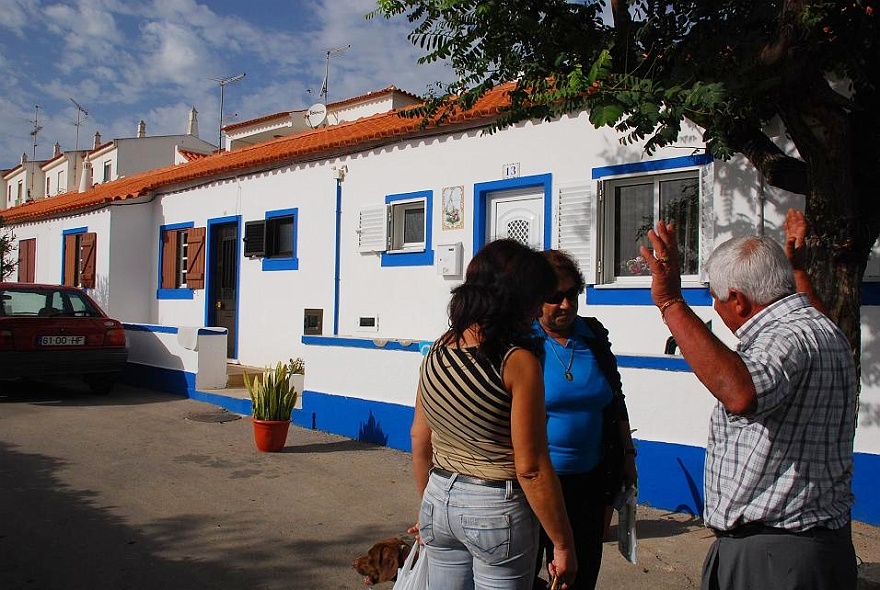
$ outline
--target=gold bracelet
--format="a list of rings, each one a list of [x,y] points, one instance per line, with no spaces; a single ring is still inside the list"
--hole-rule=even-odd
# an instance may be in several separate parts
[[[665,325],[666,321],[665,314],[667,309],[671,306],[677,303],[686,303],[684,299],[680,297],[676,297],[667,301],[660,306],[659,310],[661,314],[661,318]]]

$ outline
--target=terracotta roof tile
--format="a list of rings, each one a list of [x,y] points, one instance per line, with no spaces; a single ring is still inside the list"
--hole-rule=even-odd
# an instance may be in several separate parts
[[[6,225],[17,224],[60,216],[104,207],[115,201],[136,198],[160,189],[173,187],[197,180],[256,170],[324,157],[331,157],[366,149],[381,143],[406,137],[437,133],[441,129],[448,131],[462,125],[483,125],[496,117],[502,107],[508,103],[507,93],[512,85],[504,85],[495,88],[482,98],[468,112],[458,112],[440,127],[423,128],[419,118],[401,118],[396,110],[340,124],[312,130],[227,152],[216,153],[198,158],[187,163],[155,169],[98,185],[82,193],[74,192],[30,202],[0,212]]]

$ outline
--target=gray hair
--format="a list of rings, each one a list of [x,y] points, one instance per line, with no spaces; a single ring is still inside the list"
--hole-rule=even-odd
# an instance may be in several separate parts
[[[731,290],[737,290],[757,305],[767,305],[797,291],[792,267],[780,245],[771,238],[762,236],[747,236],[728,240],[715,248],[706,263],[706,270],[712,295],[722,302],[728,301]]]

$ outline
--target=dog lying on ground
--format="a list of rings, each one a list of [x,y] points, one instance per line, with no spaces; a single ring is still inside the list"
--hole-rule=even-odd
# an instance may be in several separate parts
[[[395,580],[399,569],[404,563],[411,549],[411,545],[398,536],[377,542],[371,546],[367,553],[355,559],[352,564],[355,570],[364,577],[364,584],[369,585]]]

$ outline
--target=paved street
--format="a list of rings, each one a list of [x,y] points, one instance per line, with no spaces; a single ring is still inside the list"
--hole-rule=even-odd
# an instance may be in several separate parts
[[[77,384],[25,386],[0,381],[0,588],[5,590],[146,589],[356,589],[365,587],[350,562],[377,540],[404,532],[416,515],[417,501],[409,473],[409,454],[293,427],[283,453],[263,454],[254,449],[250,421],[223,414],[212,405],[122,385],[108,397],[95,397]],[[603,590],[626,589],[678,590],[698,587],[700,566],[711,539],[700,522],[685,516],[639,507],[639,565],[626,563],[609,541],[599,585]],[[880,564],[880,529],[856,523],[854,537],[860,557],[869,564]],[[390,582],[377,588],[390,590]]]

